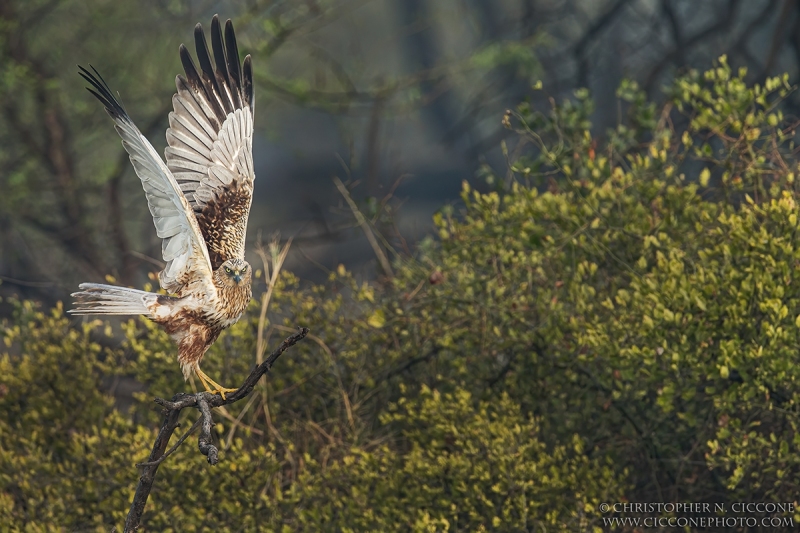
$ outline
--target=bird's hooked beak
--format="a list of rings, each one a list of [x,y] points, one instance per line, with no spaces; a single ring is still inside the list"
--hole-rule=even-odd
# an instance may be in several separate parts
[[[236,271],[233,276],[233,280],[238,284],[242,281],[242,277],[240,272],[238,271]]]

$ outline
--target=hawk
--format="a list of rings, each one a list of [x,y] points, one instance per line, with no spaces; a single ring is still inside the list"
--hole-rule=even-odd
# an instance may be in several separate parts
[[[158,236],[162,239],[162,253],[166,266],[159,274],[160,285],[168,295],[103,284],[82,283],[74,294],[75,306],[69,313],[79,315],[143,315],[162,326],[177,344],[179,361],[185,380],[194,372],[209,392],[222,394],[236,390],[222,387],[199,369],[203,355],[223,331],[238,321],[251,299],[252,269],[244,257],[246,230],[254,183],[252,150],[254,103],[251,59],[249,55],[240,63],[233,25],[228,19],[223,33],[218,16],[214,16],[211,25],[211,58],[202,26],[197,23],[194,33],[199,71],[185,45],[178,49],[186,77],[178,75],[167,132],[166,164],[139,130],[98,72],[92,67],[92,73],[80,66],[81,75],[91,86],[88,90],[101,101],[111,118],[141,182]]]

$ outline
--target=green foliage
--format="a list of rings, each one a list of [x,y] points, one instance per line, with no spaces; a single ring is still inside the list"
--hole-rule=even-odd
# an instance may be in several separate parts
[[[117,373],[119,353],[102,348],[90,335],[99,323],[90,323],[78,328],[72,328],[59,307],[45,314],[27,302],[16,304],[15,322],[4,329],[3,340],[8,351],[0,360],[0,436],[0,523],[12,531],[62,531],[62,527],[78,530],[108,531],[108,524],[122,523],[132,488],[138,479],[131,463],[145,459],[156,433],[150,428],[138,426],[113,408],[113,399],[99,391],[101,375],[112,376]]]
[[[554,529],[561,530],[585,530],[597,520],[599,502],[616,495],[614,474],[610,466],[583,455],[582,442],[578,436],[549,452],[540,440],[538,424],[520,415],[518,406],[503,394],[491,403],[481,402],[476,406],[469,392],[457,387],[454,393],[441,394],[424,387],[412,397],[401,396],[382,417],[382,421],[400,428],[400,452],[385,443],[368,452],[361,449],[350,450],[341,460],[324,469],[313,458],[308,462],[311,473],[300,478],[301,495],[298,519],[305,530],[323,530],[327,524],[340,523],[349,531],[391,531],[401,524],[414,531],[484,531],[501,527],[506,530]]]
[[[672,101],[658,111],[632,83],[619,88],[628,118],[600,143],[589,132],[592,103],[585,92],[545,115],[523,104],[504,121],[518,133],[505,177],[491,175],[499,190],[483,193],[464,183],[462,212],[447,208],[434,217],[439,238],[423,241],[417,257],[397,260],[392,281],[368,285],[339,267],[322,286],[304,287],[287,272],[207,354],[203,369],[227,386],[238,382],[294,325],[310,326],[313,335],[284,355],[250,399],[218,413],[215,437],[221,448],[221,464],[212,470],[189,441],[162,465],[143,522],[156,531],[361,531],[602,530],[601,501],[794,501],[800,469],[796,417],[800,324],[795,167],[786,157],[794,148],[793,134],[776,107],[786,89],[778,79],[753,88],[731,74],[723,61],[711,74],[682,77],[671,89]],[[6,350],[0,374],[0,473],[0,519],[14,531],[105,530],[122,522],[137,477],[133,464],[147,456],[159,419],[150,399],[186,389],[169,338],[151,324],[136,320],[124,324],[125,342],[119,347],[101,349],[100,322],[71,329],[58,308],[48,315],[25,303],[6,327]],[[132,375],[149,387],[129,412],[119,412],[100,389],[102,375]],[[186,413],[185,429],[197,414]]]

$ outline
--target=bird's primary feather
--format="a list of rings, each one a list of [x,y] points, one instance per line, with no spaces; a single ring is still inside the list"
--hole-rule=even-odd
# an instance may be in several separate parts
[[[244,67],[240,68],[237,46],[232,24],[227,21],[224,36],[218,18],[214,17],[211,27],[213,66],[201,24],[195,27],[195,45],[200,71],[196,67],[188,50],[182,46],[179,54],[187,77],[177,76],[176,83],[178,91],[174,97],[165,153],[167,164],[195,212],[214,269],[230,258],[243,258],[246,229],[255,176],[252,161],[253,115],[252,69],[249,55],[245,58]]]

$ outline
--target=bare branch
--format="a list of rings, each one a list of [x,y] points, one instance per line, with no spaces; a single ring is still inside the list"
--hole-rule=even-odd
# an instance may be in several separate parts
[[[216,465],[218,461],[218,448],[213,443],[211,435],[211,429],[214,425],[211,414],[211,410],[207,399],[203,396],[198,395],[196,399],[197,406],[201,413],[201,430],[198,442],[198,446],[201,453],[207,457],[209,464]]]
[[[124,533],[134,532],[138,529],[143,512],[154,482],[159,462],[151,466],[145,467],[138,484],[136,491],[124,528]],[[166,412],[165,418],[155,442],[148,462],[152,463],[156,461],[163,455],[172,434],[178,426],[179,409]]]
[[[617,0],[606,12],[595,20],[582,37],[576,44],[573,52],[579,64],[578,73],[578,87],[588,87],[588,76],[589,61],[587,51],[588,47],[601,32],[606,29],[613,20],[631,0]]]
[[[774,65],[780,50],[787,38],[786,29],[790,20],[792,8],[798,3],[794,0],[784,0],[783,4],[773,36],[769,52],[766,58],[762,74],[763,77],[768,76]]]
[[[663,69],[676,60],[685,48],[689,48],[731,27],[735,20],[738,9],[741,3],[741,0],[728,0],[727,9],[724,16],[717,22],[712,24],[684,41],[681,48],[677,47],[663,57],[650,72],[646,78],[644,88],[649,95],[658,80]]]
[[[241,386],[223,400],[220,395],[203,392],[192,394],[178,393],[170,400],[155,398],[156,403],[164,407],[164,420],[148,460],[140,465],[143,469],[124,527],[124,533],[132,533],[138,530],[143,512],[152,489],[158,467],[165,457],[173,453],[177,448],[199,424],[201,428],[197,446],[212,466],[218,463],[218,449],[213,443],[210,430],[214,424],[212,418],[212,409],[240,401],[251,393],[262,376],[271,370],[273,365],[283,352],[307,336],[309,332],[308,328],[300,327],[296,333],[285,339],[277,349],[262,363],[254,368]],[[181,410],[188,407],[195,407],[201,412],[201,416],[193,426],[169,451],[165,452],[170,439],[175,430],[179,427],[178,420]]]
[[[675,56],[679,65],[686,65],[686,58],[684,48],[681,26],[679,19],[671,0],[662,0],[662,12],[666,15],[675,45]]]

